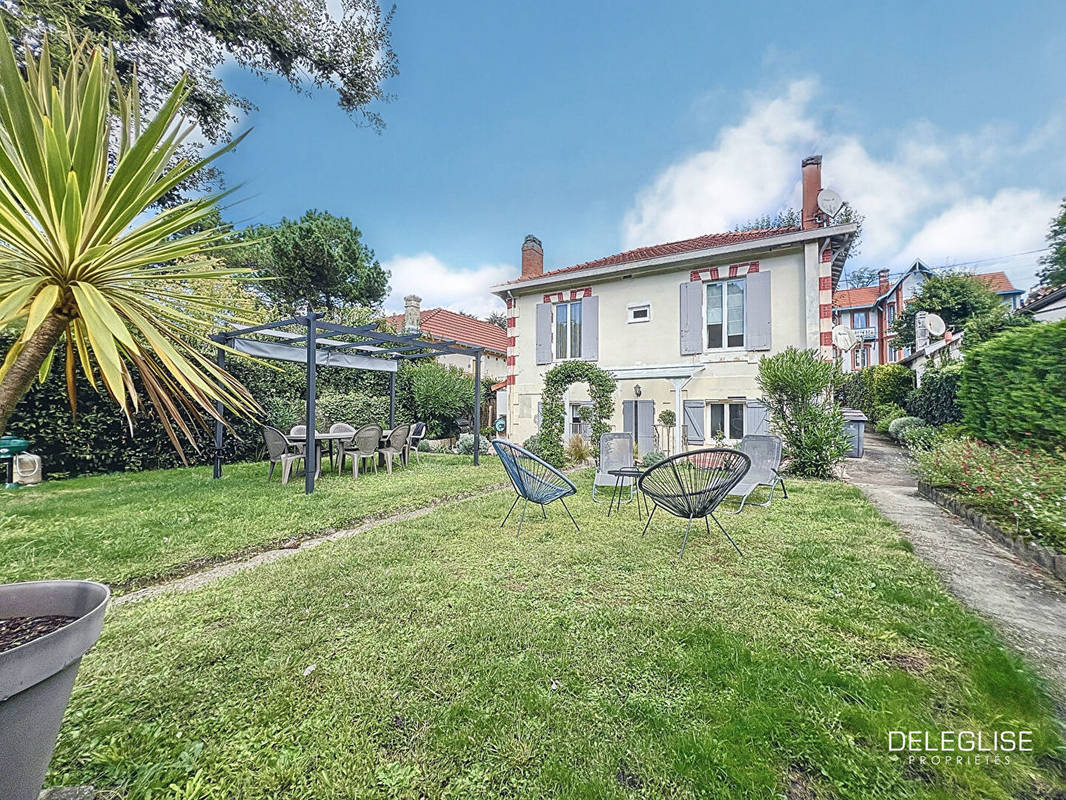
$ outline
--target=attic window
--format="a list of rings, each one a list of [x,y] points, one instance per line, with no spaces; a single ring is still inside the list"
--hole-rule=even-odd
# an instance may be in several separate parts
[[[640,303],[631,303],[627,305],[628,323],[634,323],[649,322],[651,319],[651,307],[650,302],[642,302]]]

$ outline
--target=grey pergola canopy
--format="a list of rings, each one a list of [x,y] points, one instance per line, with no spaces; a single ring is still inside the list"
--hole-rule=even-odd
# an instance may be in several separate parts
[[[395,427],[395,377],[400,361],[456,354],[473,356],[475,385],[473,402],[474,464],[479,464],[481,357],[483,347],[454,340],[434,340],[417,333],[394,333],[381,329],[380,321],[355,327],[322,321],[322,314],[312,312],[306,315],[250,327],[218,332],[210,338],[218,344],[215,363],[224,367],[226,348],[257,358],[305,364],[307,378],[306,453],[315,454],[316,366],[327,366],[383,372],[389,375],[389,427]],[[222,475],[223,409],[218,403],[214,442],[214,479]],[[305,490],[309,494],[313,491],[315,470],[305,464]]]

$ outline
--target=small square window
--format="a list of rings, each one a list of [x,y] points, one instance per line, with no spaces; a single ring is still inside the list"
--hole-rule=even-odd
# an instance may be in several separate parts
[[[627,305],[627,319],[628,323],[650,322],[651,318],[651,305],[646,301],[641,303],[631,303]]]

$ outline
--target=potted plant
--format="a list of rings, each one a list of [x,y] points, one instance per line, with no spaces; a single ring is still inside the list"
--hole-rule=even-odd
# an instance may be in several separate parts
[[[7,800],[35,800],[42,786],[82,656],[93,646],[99,637],[110,593],[106,586],[95,582],[59,580],[0,585],[0,751],[3,755],[3,767],[0,771],[0,798]]]

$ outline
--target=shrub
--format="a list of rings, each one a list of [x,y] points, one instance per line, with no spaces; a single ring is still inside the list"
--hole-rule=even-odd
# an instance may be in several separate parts
[[[1066,551],[1066,450],[1041,451],[985,444],[974,439],[949,439],[938,436],[932,447],[914,452],[917,472],[921,479],[934,486],[947,488],[960,494],[965,501],[996,519],[1006,531],[1016,531],[1038,539],[1062,551]]]
[[[924,421],[920,418],[912,416],[901,416],[893,420],[888,426],[888,434],[897,441],[903,442],[903,437],[906,431],[911,428],[924,425]]]
[[[873,416],[876,430],[881,433],[888,433],[890,424],[896,419],[903,417],[907,414],[900,406],[893,404],[884,404],[875,407]]]
[[[936,427],[927,425],[915,425],[905,429],[902,434],[902,441],[910,450],[925,449],[931,448],[938,437],[938,430]]]
[[[417,448],[419,452],[425,452],[430,453],[435,452],[435,446],[429,441],[424,439],[420,441]]]
[[[568,463],[573,464],[580,464],[592,457],[592,448],[589,442],[583,437],[579,435],[572,435],[568,441],[565,450],[565,456]]]
[[[676,415],[674,411],[669,409],[667,409],[660,412],[658,416],[659,424],[665,427],[671,428],[676,426]]]
[[[1060,448],[1066,446],[1066,346],[1066,320],[1005,331],[968,352],[962,367],[962,377],[958,395],[966,426],[975,435],[992,442],[1008,444],[1023,441],[1042,448]]]
[[[445,365],[432,360],[426,360],[416,366],[406,369],[398,382],[398,391],[404,389],[409,397],[404,410],[410,418],[425,421],[427,425],[427,435],[432,438],[442,438],[453,436],[459,432],[458,420],[471,414],[474,394],[474,380],[457,367]]]
[[[640,461],[640,465],[645,468],[649,468],[665,460],[667,456],[663,452],[656,450],[651,450],[644,454],[643,458]]]
[[[465,433],[460,435],[457,444],[457,453],[461,455],[472,455],[474,451],[474,433]],[[493,452],[490,441],[482,436],[479,441],[479,453],[486,454]]]
[[[885,364],[867,368],[872,374],[874,405],[890,404],[900,406],[904,404],[908,395],[915,388],[915,373],[901,364]]]
[[[962,418],[962,411],[957,402],[957,394],[962,372],[962,363],[955,361],[943,366],[927,369],[923,374],[921,384],[909,393],[905,406],[909,414],[920,417],[932,425],[937,426],[960,422]]]
[[[332,424],[345,423],[357,428],[365,424],[375,423],[384,425],[388,419],[389,401],[386,396],[374,396],[364,392],[324,392],[316,396],[316,430],[327,431]],[[300,408],[304,407],[301,401]]]
[[[820,478],[833,477],[833,467],[842,460],[849,449],[842,414],[833,399],[833,387],[841,379],[836,363],[822,360],[814,350],[800,350],[791,347],[782,352],[762,359],[759,368],[758,383],[764,394],[763,401],[771,416],[772,427],[783,438],[785,455],[789,458],[789,472],[802,476]]]
[[[613,396],[617,383],[610,373],[587,361],[570,360],[562,362],[548,370],[545,376],[542,397],[540,441],[540,457],[554,466],[562,466],[565,459],[563,440],[565,417],[563,393],[573,383],[582,382],[588,384],[592,401],[592,417],[580,417],[590,425],[593,452],[597,454],[602,434],[609,432],[609,421],[614,411]]]
[[[838,403],[845,407],[861,411],[873,421],[873,392],[871,382],[872,374],[867,368],[846,375],[841,382],[836,394]]]
[[[540,438],[539,433],[531,436],[525,440],[522,445],[523,448],[533,454],[541,458],[540,443]]]

